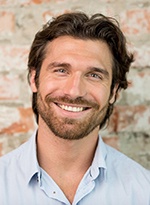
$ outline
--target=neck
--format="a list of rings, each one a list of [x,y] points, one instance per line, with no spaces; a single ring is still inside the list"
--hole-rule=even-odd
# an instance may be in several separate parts
[[[85,173],[91,165],[95,152],[97,144],[98,138],[98,127],[89,135],[81,139],[77,140],[68,140],[60,138],[56,136],[51,132],[47,126],[39,126],[37,141],[37,148],[38,160],[40,165],[53,179],[64,193],[70,202],[72,203],[78,186]]]
[[[52,167],[57,169],[58,167],[58,171],[68,170],[77,169],[80,167],[80,169],[86,170],[91,164],[95,151],[97,143],[98,137],[98,131],[94,130],[90,135],[78,140],[68,140],[60,138],[54,135],[50,130],[44,129],[39,128],[38,132],[37,141],[37,150],[39,163],[42,168],[49,173]]]

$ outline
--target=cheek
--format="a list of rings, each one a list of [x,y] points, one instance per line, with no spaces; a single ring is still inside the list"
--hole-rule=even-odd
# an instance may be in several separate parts
[[[102,89],[104,90],[100,89],[97,89],[93,94],[93,96],[96,101],[100,106],[102,108],[108,103],[110,94],[110,90],[108,89]]]
[[[59,94],[61,90],[61,86],[60,83],[53,80],[49,78],[43,78],[43,79],[41,78],[39,82],[39,89],[38,89],[42,96],[44,97],[49,94],[57,95]]]

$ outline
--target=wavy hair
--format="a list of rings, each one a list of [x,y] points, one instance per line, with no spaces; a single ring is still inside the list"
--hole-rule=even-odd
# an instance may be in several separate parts
[[[83,39],[98,40],[106,42],[113,56],[112,75],[111,93],[110,98],[113,93],[113,90],[116,84],[117,86],[116,97],[119,90],[128,88],[128,83],[126,74],[129,71],[130,65],[133,61],[133,54],[128,53],[126,43],[126,39],[120,28],[117,20],[111,17],[107,17],[101,14],[95,14],[90,17],[82,12],[75,12],[63,14],[57,17],[52,19],[52,21],[47,22],[40,31],[36,34],[31,47],[28,60],[28,79],[29,79],[31,71],[34,70],[36,71],[35,80],[37,86],[38,86],[38,82],[41,66],[46,54],[46,47],[48,43],[61,36],[70,36],[76,38]],[[109,104],[106,115],[100,125],[100,128],[104,127],[109,118],[113,111],[114,105],[116,98],[113,104]],[[38,112],[36,102],[37,104],[37,93],[33,93],[32,100],[32,109],[36,116],[37,121],[38,123]]]

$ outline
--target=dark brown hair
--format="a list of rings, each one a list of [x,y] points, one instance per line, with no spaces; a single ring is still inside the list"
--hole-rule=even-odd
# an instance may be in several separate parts
[[[42,29],[35,36],[35,38],[32,44],[31,49],[29,54],[28,65],[29,72],[28,77],[29,79],[30,74],[33,69],[36,70],[35,81],[38,87],[38,80],[42,63],[45,57],[46,51],[46,47],[49,42],[61,36],[71,36],[75,38],[84,39],[98,40],[106,42],[112,54],[113,58],[112,74],[111,95],[113,92],[114,87],[117,83],[118,87],[116,94],[117,94],[118,90],[123,89],[127,89],[128,83],[126,75],[129,70],[130,65],[133,61],[133,55],[127,52],[126,43],[126,39],[119,27],[118,22],[113,18],[105,16],[101,14],[95,14],[89,18],[85,13],[77,12],[73,13],[69,13],[61,15],[55,18],[51,21],[45,24]],[[100,129],[104,126],[112,113],[113,109],[114,103],[109,105],[106,115],[104,119],[100,125]],[[38,122],[38,113],[36,104],[37,100],[37,94],[33,93],[32,103],[32,107]]]

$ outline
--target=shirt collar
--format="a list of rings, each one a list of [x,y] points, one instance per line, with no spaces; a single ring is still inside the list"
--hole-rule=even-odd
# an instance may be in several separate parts
[[[37,130],[36,130],[31,137],[22,147],[23,151],[22,149],[23,154],[21,156],[21,160],[22,170],[24,170],[27,183],[31,183],[30,182],[35,175],[38,174],[39,176],[40,172],[40,169],[37,158],[36,147],[36,136]]]
[[[106,146],[102,139],[100,135],[99,135],[97,148],[96,149],[95,155],[91,166],[90,173],[93,179],[96,179],[99,175],[101,171],[102,176],[105,178],[106,178],[106,170],[107,168],[106,163],[106,159],[107,153]]]
[[[37,130],[36,130],[31,137],[23,146],[23,152],[24,154],[22,156],[22,167],[25,172],[26,179],[27,183],[30,183],[36,176],[36,180],[39,180],[40,182],[40,167],[38,163],[37,157],[36,144],[36,136]],[[99,134],[98,143],[95,154],[92,164],[90,168],[90,174],[93,179],[96,179],[100,173],[100,169],[102,171],[103,169],[103,175],[105,178],[106,172],[106,168],[107,170],[106,163],[106,157],[107,153],[106,146],[102,139],[100,135]],[[101,173],[102,175],[102,172]]]

